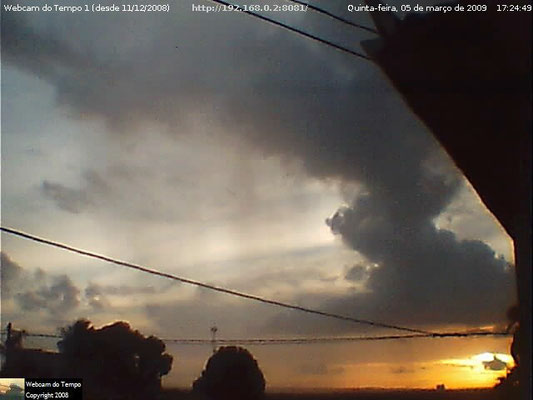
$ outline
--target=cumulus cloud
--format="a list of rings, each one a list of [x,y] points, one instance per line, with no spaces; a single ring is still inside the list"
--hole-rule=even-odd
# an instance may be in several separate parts
[[[496,257],[491,248],[481,241],[471,240],[458,240],[453,232],[436,228],[432,222],[435,212],[424,213],[422,208],[418,207],[418,213],[411,216],[413,209],[403,202],[392,203],[394,207],[390,210],[380,205],[381,199],[370,196],[357,200],[353,206],[342,209],[328,221],[333,231],[341,235],[347,243],[377,265],[370,275],[368,286],[373,292],[364,299],[353,298],[354,305],[363,301],[389,315],[403,315],[405,319],[470,323],[502,322],[506,309],[514,299],[514,281],[512,273],[504,259]],[[416,317],[406,318],[409,312],[415,312]]]
[[[368,184],[368,191],[356,197],[350,204],[339,209],[327,222],[333,232],[341,237],[346,244],[358,252],[368,261],[364,264],[358,264],[347,270],[345,280],[352,282],[365,280],[366,292],[348,293],[323,299],[320,307],[339,313],[373,320],[394,322],[405,325],[414,324],[418,326],[448,324],[463,324],[475,326],[504,323],[506,310],[515,300],[515,294],[513,270],[502,257],[498,257],[488,245],[478,240],[461,240],[451,231],[437,228],[432,220],[450,203],[461,184],[458,176],[425,168],[423,162],[408,172],[412,175],[397,177],[402,181],[399,185],[394,174],[385,173]],[[319,322],[309,317],[281,313],[269,323],[269,327],[280,326],[300,332],[330,331]],[[349,328],[334,324],[335,330],[345,330]]]

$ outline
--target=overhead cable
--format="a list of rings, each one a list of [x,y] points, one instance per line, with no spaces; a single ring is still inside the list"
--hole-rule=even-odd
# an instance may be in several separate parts
[[[288,30],[296,33],[324,44],[357,57],[371,61],[373,60],[364,54],[347,48],[334,43],[328,40],[319,37],[313,34],[305,32],[299,29],[278,21],[261,14],[255,12],[248,9],[244,9],[234,4],[221,0],[210,0],[212,1],[226,7],[232,7],[232,9],[238,9],[238,11],[260,19],[266,21],[270,23],[284,28]]]

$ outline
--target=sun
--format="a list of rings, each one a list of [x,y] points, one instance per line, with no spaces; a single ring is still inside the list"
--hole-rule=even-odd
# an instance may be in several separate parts
[[[473,355],[467,358],[449,359],[440,360],[439,364],[448,371],[454,384],[450,386],[462,387],[488,387],[492,386],[497,382],[498,378],[506,375],[508,369],[514,367],[514,360],[509,354],[492,352],[485,352]]]

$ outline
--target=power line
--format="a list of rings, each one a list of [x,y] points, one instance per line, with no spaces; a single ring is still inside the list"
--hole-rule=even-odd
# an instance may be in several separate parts
[[[464,338],[477,337],[498,336],[503,337],[512,335],[506,332],[478,331],[476,332],[451,332],[420,334],[398,335],[368,336],[338,337],[312,337],[290,338],[255,338],[233,339],[217,339],[216,343],[220,345],[285,345],[308,344],[335,343],[369,341],[404,340],[409,339],[438,338],[455,338],[459,337]],[[162,338],[163,342],[181,345],[213,345],[213,339],[181,338]],[[22,336],[29,337],[54,338],[62,338],[61,335],[54,334],[34,333],[27,332]]]
[[[376,29],[361,25],[348,20],[331,13],[328,11],[317,7],[309,3],[306,3],[302,1],[296,0],[285,0],[287,1],[305,6],[319,13],[329,16],[329,17],[339,21],[356,28],[365,30],[373,33],[378,34],[378,31]]]
[[[44,244],[89,257],[143,272],[211,290],[267,304],[308,313],[350,322],[377,327],[400,330],[413,333],[426,334],[434,334],[428,331],[385,323],[351,317],[308,308],[265,298],[232,290],[181,277],[152,269],[143,266],[122,261],[109,257],[85,250],[77,248],[61,243],[42,238],[17,230],[5,227],[0,227],[1,231],[39,243]]]
[[[293,27],[260,14],[256,13],[252,11],[239,8],[238,11],[255,17],[286,29],[301,35],[332,47],[355,56],[361,58],[371,61],[373,60],[369,57],[356,51],[351,50],[327,40]],[[221,0],[210,0],[219,4],[236,9],[238,6],[228,2]]]
[[[271,338],[249,339],[217,339],[217,344],[224,345],[234,345],[238,344],[257,345],[281,345],[304,344],[338,343],[347,342],[372,341],[399,340],[411,339],[432,338],[472,337],[493,336],[509,336],[510,334],[506,332],[453,332],[451,333],[441,333],[421,334],[399,335],[367,336],[345,337],[324,337],[290,338]],[[212,344],[212,340],[206,339],[161,339],[165,342],[179,344],[194,344],[203,345]]]

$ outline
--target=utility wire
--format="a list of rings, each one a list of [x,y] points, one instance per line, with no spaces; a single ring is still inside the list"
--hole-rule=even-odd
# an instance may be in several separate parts
[[[287,1],[308,7],[310,9],[322,14],[329,16],[329,17],[339,21],[356,28],[365,30],[373,33],[378,34],[378,31],[376,29],[361,25],[348,20],[331,13],[328,11],[317,7],[309,3],[304,2],[299,0],[285,0]]]
[[[369,61],[373,61],[371,58],[359,52],[351,50],[342,46],[336,44],[327,40],[293,27],[260,14],[256,13],[252,11],[243,9],[239,7],[239,12],[247,14],[284,28],[288,30],[309,38],[332,47],[357,57],[365,59]],[[229,7],[234,7],[235,10],[238,6],[228,2],[221,0],[210,0],[216,3]]]
[[[15,229],[4,227],[0,227],[0,231],[36,242],[51,246],[89,257],[143,272],[211,290],[267,304],[308,313],[350,322],[372,326],[399,330],[414,333],[434,335],[434,333],[428,331],[385,323],[351,317],[303,307],[236,291],[185,278],[148,268],[143,266],[122,261],[92,252],[73,247],[68,245],[35,236]]]
[[[370,336],[338,337],[313,337],[291,338],[275,338],[229,339],[217,339],[215,342],[220,345],[235,345],[239,344],[254,345],[282,345],[305,344],[335,343],[365,341],[403,340],[408,339],[434,338],[471,337],[502,336],[510,336],[511,334],[507,332],[478,331],[476,332],[453,332],[422,334],[396,335]],[[162,338],[162,342],[184,345],[213,345],[213,339],[179,338]],[[62,336],[57,334],[31,333],[26,332],[22,336],[29,337],[54,338],[62,338]]]
[[[398,340],[405,339],[436,338],[465,337],[494,336],[509,336],[508,332],[454,332],[450,333],[441,333],[421,334],[399,335],[369,336],[343,337],[321,337],[293,338],[239,339],[217,339],[216,343],[222,345],[248,344],[249,345],[281,345],[304,344],[337,343],[347,342],[368,341]],[[165,342],[179,344],[213,344],[213,339],[161,339]]]

